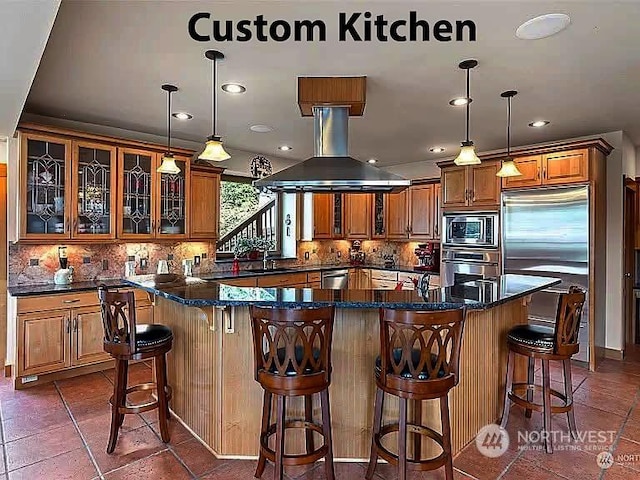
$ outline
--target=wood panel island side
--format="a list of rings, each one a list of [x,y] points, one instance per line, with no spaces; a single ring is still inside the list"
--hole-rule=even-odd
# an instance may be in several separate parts
[[[506,368],[506,332],[514,325],[527,322],[527,304],[531,294],[559,283],[555,278],[504,275],[491,282],[469,283],[434,289],[423,295],[413,291],[355,290],[328,290],[283,288],[237,287],[189,277],[182,285],[155,285],[151,277],[133,277],[129,283],[156,295],[154,315],[155,322],[170,326],[174,336],[173,348],[168,357],[169,383],[173,389],[171,408],[175,415],[220,458],[257,458],[262,404],[262,389],[254,379],[253,354],[249,308],[249,304],[293,308],[335,305],[336,309],[332,354],[333,373],[330,391],[335,459],[350,461],[369,459],[375,391],[374,362],[380,351],[378,327],[380,307],[428,310],[467,307],[467,318],[463,336],[459,384],[450,393],[452,443],[454,454],[475,437],[481,427],[498,419],[501,411]],[[423,406],[423,421],[437,430],[441,428],[437,401],[430,401]],[[300,452],[304,447],[303,432],[287,433],[287,452]],[[398,400],[387,396],[385,400],[385,418],[397,418]],[[304,417],[304,407],[301,397],[288,403],[288,411],[299,419]],[[524,363],[516,368],[517,378],[524,380]],[[314,403],[314,417],[320,416],[319,403]],[[429,454],[432,447],[426,442],[423,448]]]

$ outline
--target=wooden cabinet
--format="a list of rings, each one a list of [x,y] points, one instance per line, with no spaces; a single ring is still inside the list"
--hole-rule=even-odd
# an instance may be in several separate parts
[[[549,185],[584,182],[589,179],[588,164],[588,150],[580,149],[542,155],[543,180],[543,184]]]
[[[523,175],[518,177],[503,178],[503,188],[507,189],[514,188],[524,188],[551,185],[558,185],[585,182],[589,180],[589,162],[587,149],[577,149],[544,154],[519,157],[515,157],[514,160]]]
[[[220,190],[220,169],[213,169],[194,165],[191,169],[190,206],[189,224],[190,230],[189,238],[217,239],[219,230]]]
[[[39,374],[64,369],[70,365],[69,320],[69,310],[56,310],[52,311],[23,314],[18,315],[17,372],[18,376]]]
[[[449,166],[442,168],[441,178],[442,182],[442,203],[443,207],[487,207],[499,205],[501,190],[501,180],[496,175],[500,167],[500,161],[485,161],[478,165],[464,166]]]
[[[111,357],[103,351],[103,339],[104,335],[101,312],[96,291],[39,296],[18,297],[17,302],[17,332],[16,385],[20,386],[33,380],[31,377],[27,382],[18,381],[28,376],[49,374],[82,366],[109,361]],[[153,306],[146,292],[135,290],[137,324],[153,323]]]
[[[317,193],[313,193],[313,205],[314,239],[339,239],[344,238],[344,194]]]
[[[72,309],[71,348],[71,365],[74,366],[110,360],[110,355],[103,350],[103,346],[104,332],[100,307],[97,306]],[[140,323],[145,323],[142,319],[138,318],[138,311],[136,311],[136,320]]]
[[[372,215],[371,220],[372,230],[371,235],[373,239],[382,239],[387,238],[387,211],[388,195],[381,193],[374,193],[372,199]]]
[[[434,211],[433,232],[433,240],[440,240],[441,236],[442,222],[441,208],[442,200],[442,194],[441,183],[435,183],[434,186],[434,192],[433,194],[434,198],[433,213]]]
[[[434,184],[414,185],[409,188],[408,198],[409,206],[409,238],[414,240],[421,239],[434,239],[434,222],[436,215],[435,209]]]
[[[369,239],[371,236],[371,213],[372,198],[371,194],[366,194],[359,193],[355,194],[345,194],[345,227],[347,239]]]
[[[260,276],[257,279],[257,287],[287,287],[295,285],[306,284],[307,282],[307,273],[288,273],[286,274],[279,274]]]
[[[387,202],[386,229],[387,233],[386,238],[390,240],[402,240],[407,239],[408,233],[408,196],[409,188],[399,193],[386,194]]]

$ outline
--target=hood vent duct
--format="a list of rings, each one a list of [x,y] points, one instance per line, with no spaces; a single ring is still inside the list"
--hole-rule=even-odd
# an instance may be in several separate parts
[[[312,111],[314,119],[314,156],[296,165],[254,182],[256,187],[265,187],[273,191],[292,192],[375,192],[384,193],[399,192],[411,185],[410,181],[348,156],[348,125],[351,106],[344,105],[331,105],[313,106]]]

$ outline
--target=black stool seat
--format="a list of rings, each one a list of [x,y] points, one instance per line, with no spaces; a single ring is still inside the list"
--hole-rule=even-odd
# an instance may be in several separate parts
[[[510,330],[507,335],[508,341],[521,345],[534,347],[539,349],[543,349],[553,351],[554,345],[554,330],[553,328],[536,325],[522,324],[524,325],[517,325]]]
[[[400,373],[400,376],[405,378],[416,378],[419,380],[428,380],[432,377],[425,364],[419,373],[414,377],[408,364],[406,364]],[[421,355],[421,351],[418,349],[413,349],[411,354],[413,370],[415,371],[419,365]],[[402,357],[402,348],[397,348],[392,351],[394,363],[398,365],[400,364]],[[381,375],[381,359],[379,355],[375,362],[375,374],[377,378]],[[437,378],[441,378],[445,376],[445,369],[446,365],[442,364],[437,374]],[[436,354],[431,354],[431,366],[435,367],[438,358]]]
[[[145,349],[157,347],[166,343],[171,343],[173,338],[171,328],[158,324],[138,324],[136,327],[136,345],[138,349]]]

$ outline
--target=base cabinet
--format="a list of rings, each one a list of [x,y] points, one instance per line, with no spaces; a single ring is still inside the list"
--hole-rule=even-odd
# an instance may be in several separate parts
[[[103,341],[104,333],[100,308],[96,293],[81,292],[76,294],[67,294],[25,297],[18,298],[16,372],[16,384],[25,384],[34,379],[26,379],[26,377],[48,374],[69,370],[78,367],[109,361],[112,357],[103,351]],[[153,323],[153,307],[146,293],[136,289],[136,320],[138,324]]]

